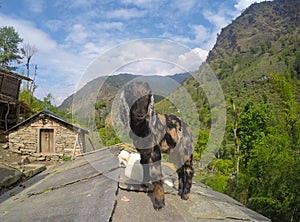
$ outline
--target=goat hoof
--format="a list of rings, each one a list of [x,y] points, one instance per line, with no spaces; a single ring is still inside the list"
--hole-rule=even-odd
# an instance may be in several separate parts
[[[148,188],[149,187],[149,183],[142,183],[141,186],[143,188]]]
[[[182,194],[182,190],[178,190],[178,194],[181,198]]]
[[[178,195],[179,195],[181,199],[186,200],[188,200],[190,196],[190,192],[189,191],[185,191],[180,190],[178,191]]]
[[[165,205],[165,199],[160,200],[154,199],[154,201],[153,206],[155,210],[159,210],[163,208]]]
[[[188,200],[190,196],[190,193],[186,194],[182,194],[181,196],[181,199],[186,200]]]

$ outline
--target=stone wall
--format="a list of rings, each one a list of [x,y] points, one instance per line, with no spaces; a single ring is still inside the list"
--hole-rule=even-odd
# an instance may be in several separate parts
[[[62,124],[48,117],[41,119],[37,119],[32,122],[19,127],[15,130],[11,131],[8,136],[9,142],[9,149],[14,152],[24,155],[28,155],[37,160],[55,159],[59,159],[65,156],[71,156],[73,152],[75,140],[76,140],[76,132],[68,128]],[[54,137],[54,153],[42,153],[40,149],[40,129],[53,129]],[[77,143],[75,154],[80,154],[80,148]]]

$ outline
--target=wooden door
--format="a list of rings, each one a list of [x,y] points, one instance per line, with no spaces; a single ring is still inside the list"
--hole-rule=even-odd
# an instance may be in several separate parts
[[[52,129],[40,129],[40,152],[43,153],[54,153],[54,130]]]

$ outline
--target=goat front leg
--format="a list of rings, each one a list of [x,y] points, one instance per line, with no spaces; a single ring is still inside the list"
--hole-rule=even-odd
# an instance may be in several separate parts
[[[161,152],[159,146],[155,146],[151,154],[151,159],[150,170],[153,187],[153,194],[154,200],[153,205],[155,210],[161,209],[165,204],[165,200],[162,176],[161,159]]]
[[[152,149],[137,149],[140,154],[141,158],[140,162],[142,166],[143,170],[143,173],[142,186],[147,187],[151,180],[150,177],[149,165],[151,157]]]
[[[158,210],[162,208],[165,204],[164,190],[163,185],[162,177],[161,160],[161,154],[159,146],[155,146],[154,148],[150,150],[150,149],[139,150],[139,151],[141,155],[141,163],[143,166],[143,183],[148,182],[149,182],[149,177],[153,185],[153,205],[154,209]]]

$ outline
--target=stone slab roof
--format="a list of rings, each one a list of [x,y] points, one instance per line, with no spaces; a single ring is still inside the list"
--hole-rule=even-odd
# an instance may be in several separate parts
[[[29,123],[34,121],[39,118],[43,118],[47,117],[56,121],[64,125],[70,129],[76,131],[80,130],[80,132],[87,134],[88,134],[88,130],[84,129],[69,123],[61,117],[52,112],[48,110],[43,110],[37,113],[20,123],[16,125],[9,129],[5,132],[3,133],[7,134],[12,131],[14,131],[18,129],[19,127],[24,126]]]
[[[270,221],[269,219],[245,207],[240,203],[225,195],[214,191],[202,184],[198,183],[193,184],[192,193],[190,199],[186,201],[181,200],[176,194],[176,190],[172,187],[168,187],[165,183],[166,193],[166,206],[162,209],[158,211],[153,209],[151,200],[152,192],[144,192],[136,187],[127,186],[128,179],[124,178],[123,168],[119,168],[119,162],[116,156],[120,150],[120,147],[113,147],[113,148],[100,150],[82,155],[76,159],[48,169],[23,183],[22,187],[17,187],[0,196],[0,221],[14,222],[21,221],[125,221],[141,221],[145,222],[164,221],[255,221]],[[170,168],[164,167],[164,171],[171,172]],[[169,172],[168,177],[176,174]]]

